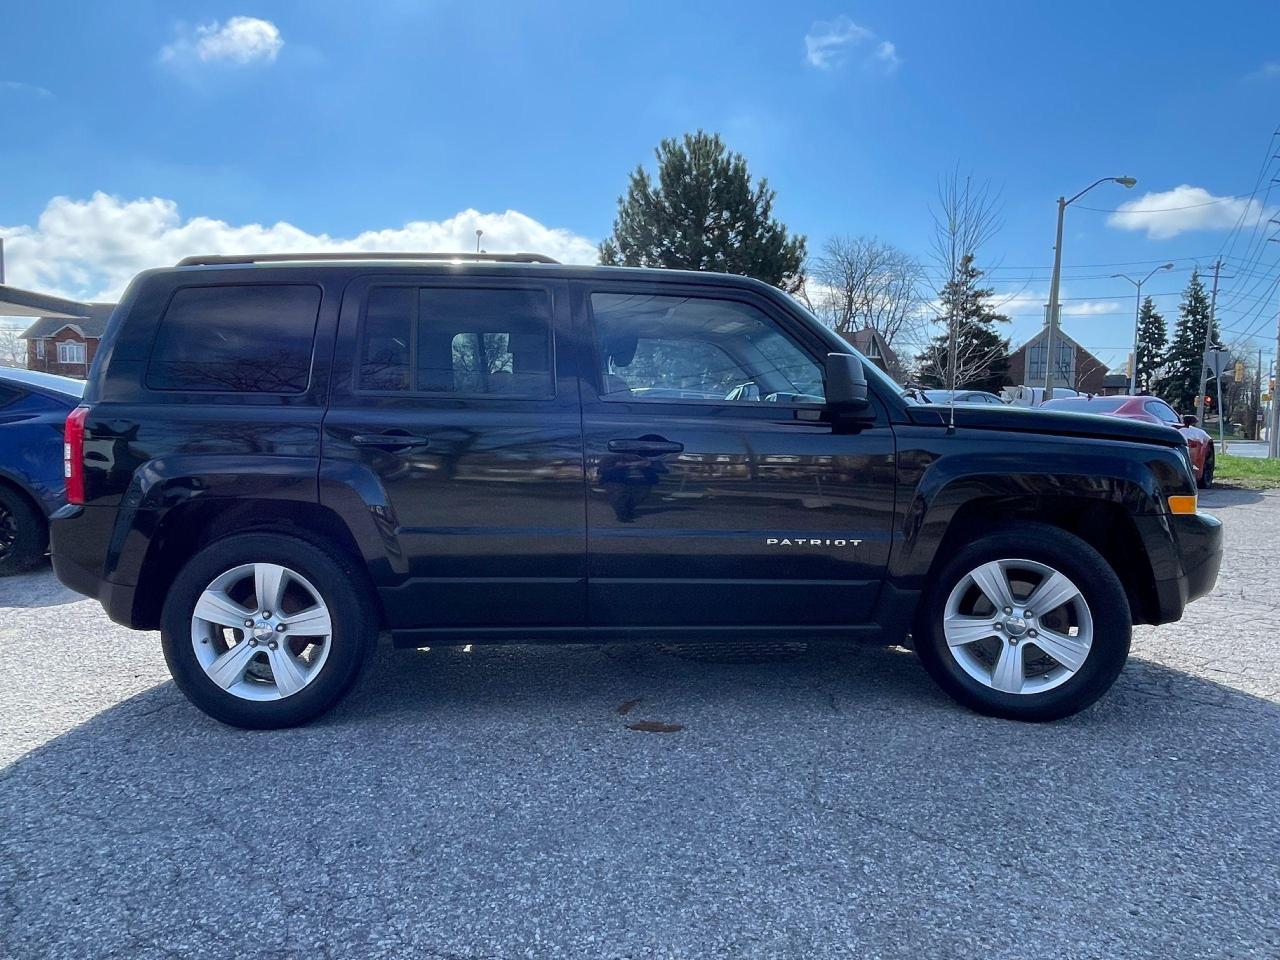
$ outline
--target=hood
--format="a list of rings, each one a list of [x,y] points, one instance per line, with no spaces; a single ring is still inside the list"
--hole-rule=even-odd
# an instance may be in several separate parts
[[[1030,407],[983,405],[954,405],[954,421],[957,427],[1032,433],[1037,434],[1152,443],[1170,447],[1186,446],[1185,436],[1174,427],[1120,417],[1048,410]],[[912,423],[924,425],[946,425],[951,419],[953,408],[947,404],[909,406],[906,411]]]

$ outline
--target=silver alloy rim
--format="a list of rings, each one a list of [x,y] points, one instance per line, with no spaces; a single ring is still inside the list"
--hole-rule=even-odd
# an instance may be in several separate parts
[[[300,574],[282,565],[259,562],[239,565],[221,574],[208,585],[197,600],[191,622],[192,643],[197,658],[208,677],[221,688],[243,700],[272,701],[294,695],[313,682],[323,668],[332,642],[332,623],[329,611],[317,589]]]
[[[1064,574],[1043,563],[1019,558],[987,562],[964,576],[951,591],[944,610],[943,625],[947,647],[959,666],[970,676],[991,689],[1010,694],[1028,695],[1046,692],[1066,682],[1084,666],[1092,646],[1094,630],[1091,612],[1080,589]]]

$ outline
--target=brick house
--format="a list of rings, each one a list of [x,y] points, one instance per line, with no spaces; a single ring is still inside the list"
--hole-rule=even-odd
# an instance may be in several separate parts
[[[27,340],[27,368],[82,379],[86,378],[108,320],[115,305],[110,303],[92,303],[86,305],[86,316],[73,318],[42,316],[21,334],[21,339]]]
[[[1060,329],[1055,334],[1055,350],[1057,361],[1054,367],[1053,386],[1073,389],[1082,393],[1101,394],[1108,368],[1099,360]],[[1045,364],[1047,327],[1009,354],[1007,376],[1010,386],[1044,386],[1046,373]]]

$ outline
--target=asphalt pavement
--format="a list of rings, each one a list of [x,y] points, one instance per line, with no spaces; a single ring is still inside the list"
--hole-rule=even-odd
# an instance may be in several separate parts
[[[355,696],[328,716],[304,729],[253,733],[222,727],[191,708],[168,681],[156,638],[111,625],[97,605],[61,589],[47,569],[0,582],[0,957],[19,958],[525,958],[896,957],[1083,958],[1277,957],[1280,953],[1280,641],[1276,626],[1280,495],[1222,490],[1201,500],[1227,522],[1228,555],[1218,587],[1177,625],[1138,628],[1134,656],[1109,697],[1074,719],[1040,727],[987,719],[958,708],[934,688],[911,653],[898,649],[811,650],[798,658],[754,664],[695,663],[646,647],[534,647],[381,651]]]

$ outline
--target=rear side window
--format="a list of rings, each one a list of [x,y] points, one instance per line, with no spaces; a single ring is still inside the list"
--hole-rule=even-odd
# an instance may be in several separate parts
[[[442,396],[498,396],[530,399],[549,398],[554,395],[553,352],[550,299],[544,290],[381,286],[370,289],[360,332],[357,383],[361,391],[414,393]]]
[[[147,371],[146,384],[150,389],[221,392],[283,394],[304,392],[308,384],[321,289],[312,285],[258,284],[179,288],[160,322]]]

